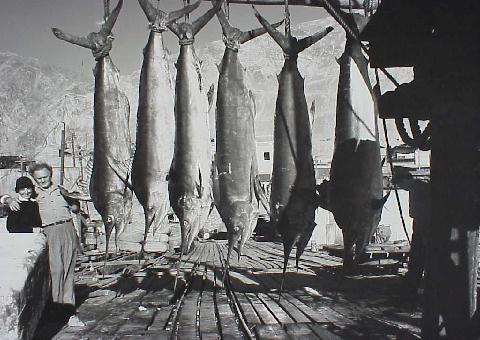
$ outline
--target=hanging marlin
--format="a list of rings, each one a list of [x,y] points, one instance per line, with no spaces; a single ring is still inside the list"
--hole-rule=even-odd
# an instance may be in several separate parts
[[[298,54],[327,35],[333,29],[329,27],[323,31],[299,40],[291,36],[288,21],[286,25],[286,35],[282,34],[270,25],[254,8],[256,17],[275,41],[282,48],[285,58],[284,65],[278,77],[279,84],[274,123],[274,145],[273,166],[270,203],[271,221],[281,235],[284,248],[284,259],[283,276],[284,278],[289,256],[293,247],[297,245],[296,260],[298,268],[298,261],[308,242],[315,226],[315,211],[316,207],[315,182],[312,154],[311,127],[309,113],[304,91],[304,80],[298,70],[297,63]]]
[[[149,0],[138,0],[150,24],[150,35],[146,46],[143,51],[144,57],[140,79],[137,118],[137,128],[136,147],[132,167],[132,186],[137,197],[144,209],[145,217],[145,231],[140,254],[143,252],[148,232],[152,225],[155,231],[164,223],[169,207],[167,177],[173,156],[174,134],[174,91],[173,84],[170,74],[168,54],[164,46],[163,34],[167,29],[167,25],[192,10],[191,6],[168,14],[152,6]]]
[[[251,93],[247,88],[244,69],[239,60],[238,52],[240,45],[266,32],[264,28],[243,32],[230,25],[223,11],[219,9],[217,16],[222,27],[225,50],[219,70],[219,76],[216,107],[216,160],[219,190],[217,202],[217,207],[228,232],[228,241],[229,245],[227,259],[227,263],[233,248],[238,242],[237,252],[240,257],[242,248],[253,232],[258,218],[260,200],[267,209],[268,203],[258,178],[254,124],[255,115]],[[276,28],[281,22],[274,25]]]
[[[383,206],[388,196],[383,197],[383,181],[376,107],[376,103],[368,73],[368,62],[363,54],[359,43],[347,35],[344,54],[339,59],[340,71],[337,98],[335,141],[334,153],[330,173],[330,181],[323,184],[320,189],[323,196],[327,191],[327,208],[332,212],[338,225],[342,230],[344,242],[344,268],[349,271],[363,252],[380,220]],[[343,13],[342,17],[358,35],[367,22],[367,18],[358,14],[349,14]],[[352,252],[355,244],[355,258]]]
[[[192,23],[185,22],[179,23],[173,22],[168,27],[179,37],[180,51],[176,64],[177,69],[175,95],[175,132],[174,155],[169,174],[168,185],[170,202],[173,209],[180,221],[182,245],[182,253],[188,252],[194,239],[205,223],[212,208],[212,201],[211,164],[212,166],[211,148],[208,124],[208,103],[201,79],[200,64],[193,47],[194,37],[222,6],[220,0],[214,7]],[[189,12],[199,6],[200,0],[191,6]]]
[[[52,29],[54,35],[58,38],[77,45],[91,49],[96,62],[94,73],[95,81],[94,104],[94,140],[93,167],[90,185],[90,194],[95,207],[102,217],[106,232],[106,256],[108,256],[109,238],[114,227],[116,231],[116,239],[123,230],[129,218],[132,194],[127,185],[128,178],[122,178],[115,169],[115,164],[128,165],[131,157],[130,148],[129,115],[129,106],[127,96],[119,90],[119,72],[109,56],[112,45],[111,31],[115,23],[124,0],[120,0],[98,33],[93,32],[84,37],[77,37],[63,32],[56,28]]]

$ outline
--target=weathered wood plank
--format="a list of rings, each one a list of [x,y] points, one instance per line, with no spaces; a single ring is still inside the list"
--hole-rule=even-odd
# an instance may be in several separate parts
[[[254,330],[256,337],[260,340],[291,340],[291,339],[286,332],[282,327],[282,326],[277,323],[278,324],[274,324],[256,325],[254,329]]]
[[[292,323],[284,325],[284,328],[289,336],[293,339],[304,340],[311,340],[318,339],[318,338],[311,328],[309,328],[307,324],[299,323]]]
[[[211,338],[215,336],[219,339],[220,335],[217,323],[215,309],[214,294],[217,288],[214,281],[215,279],[213,270],[211,269],[214,265],[215,255],[215,249],[213,244],[208,244],[208,253],[205,265],[210,265],[210,268],[207,266],[205,274],[203,278],[200,306],[199,323],[200,333]]]
[[[293,323],[294,321],[290,316],[290,315],[286,313],[284,309],[278,304],[277,300],[271,298],[270,296],[263,293],[258,293],[257,295],[260,301],[262,301],[270,312],[274,315],[278,322],[282,324]]]
[[[311,323],[308,325],[320,339],[325,340],[342,340],[343,338],[333,333],[327,329],[325,324],[319,324]]]
[[[245,294],[247,298],[250,302],[252,306],[261,320],[263,324],[278,324],[278,320],[275,317],[268,309],[264,304],[257,296],[256,294],[252,293],[248,293],[246,294]]]
[[[243,314],[249,327],[252,328],[256,325],[262,323],[257,313],[253,307],[251,303],[245,295],[244,293],[236,293],[239,302],[243,312]]]

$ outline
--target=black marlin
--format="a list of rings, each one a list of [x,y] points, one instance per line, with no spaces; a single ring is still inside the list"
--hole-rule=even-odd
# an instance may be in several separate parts
[[[168,14],[152,6],[149,0],[138,0],[150,24],[150,35],[144,51],[144,59],[140,76],[138,110],[137,115],[137,127],[136,148],[132,166],[132,185],[135,193],[145,212],[145,231],[141,251],[142,255],[148,231],[152,225],[155,231],[164,224],[169,207],[167,175],[173,158],[174,140],[174,90],[169,67],[168,53],[165,48],[163,40],[163,32],[168,30],[167,25],[173,22],[195,8],[190,6]]]
[[[243,32],[230,25],[223,11],[219,9],[217,16],[222,27],[225,50],[219,70],[219,75],[216,106],[216,161],[218,176],[218,191],[217,208],[227,229],[229,246],[227,258],[229,260],[232,249],[238,243],[237,251],[240,257],[242,248],[251,235],[256,225],[259,212],[259,201],[268,207],[268,203],[258,178],[256,148],[254,124],[255,114],[251,91],[247,87],[243,67],[240,62],[238,52],[240,45],[266,32],[264,28]],[[273,26],[279,26],[281,22]]]
[[[368,72],[368,62],[361,49],[360,43],[347,35],[344,54],[339,58],[340,72],[338,86],[335,137],[335,145],[330,174],[330,182],[322,187],[328,191],[328,208],[333,214],[338,225],[342,230],[344,241],[344,268],[349,270],[363,252],[378,224],[381,217],[382,208],[388,196],[383,197],[383,182],[376,106],[376,102]],[[359,14],[349,14],[343,13],[342,17],[358,34],[367,22],[367,18]],[[355,244],[355,260],[353,256],[353,248]]]
[[[213,198],[212,194],[211,167],[212,163],[211,148],[208,124],[208,100],[201,81],[200,64],[193,46],[195,36],[222,6],[220,1],[214,7],[192,23],[184,22],[180,23],[172,22],[168,27],[179,37],[180,51],[176,64],[177,71],[175,93],[175,132],[174,155],[169,174],[168,190],[171,205],[180,222],[182,242],[182,253],[187,252],[200,229],[205,223],[211,210]],[[190,6],[197,8],[202,0]]]
[[[271,26],[254,8],[256,17],[275,41],[282,48],[285,58],[284,65],[278,77],[279,84],[274,121],[274,144],[273,167],[270,202],[271,216],[271,221],[281,235],[284,247],[284,257],[283,278],[284,278],[289,256],[293,247],[297,245],[296,258],[298,268],[298,261],[308,242],[315,226],[315,211],[316,207],[315,182],[312,154],[312,133],[309,115],[304,89],[304,80],[298,70],[297,63],[298,54],[327,35],[333,29],[330,27],[314,35],[298,40],[288,32],[285,36]]]
[[[108,254],[109,238],[114,227],[116,231],[116,239],[123,230],[130,217],[131,200],[132,196],[131,190],[127,186],[127,179],[122,177],[114,170],[115,164],[128,166],[131,157],[130,146],[129,117],[129,105],[127,97],[119,88],[119,72],[109,56],[112,45],[111,31],[115,23],[124,0],[120,0],[98,33],[93,32],[84,37],[77,37],[63,32],[56,28],[51,29],[56,37],[74,44],[91,49],[96,61],[94,72],[95,80],[94,107],[94,140],[93,169],[90,184],[90,194],[95,207],[102,217],[106,232],[106,254]]]

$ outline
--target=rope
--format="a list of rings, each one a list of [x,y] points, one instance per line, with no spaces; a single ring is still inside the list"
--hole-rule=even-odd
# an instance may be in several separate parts
[[[190,4],[190,0],[183,0],[184,7],[185,7]],[[189,20],[189,15],[190,14],[186,13],[184,19],[185,22],[188,22]]]
[[[412,147],[418,148],[423,151],[428,151],[431,147],[431,127],[430,121],[422,133],[418,124],[418,120],[413,119],[409,119],[410,127],[412,132],[413,138],[409,136],[402,118],[396,118],[395,121],[397,129],[401,138],[404,143]]]
[[[288,37],[292,36],[291,35],[291,25],[289,8],[288,4],[288,0],[285,0],[285,35]]]
[[[323,0],[325,6],[329,11],[332,16],[342,27],[347,33],[352,38],[358,43],[363,51],[369,56],[370,56],[369,50],[362,42],[359,38],[357,33],[353,31],[347,23],[341,17],[338,13],[336,9],[330,4],[329,0]],[[377,68],[397,87],[401,84],[384,68],[379,67],[381,68]]]
[[[149,23],[149,29],[157,33],[161,33],[167,28],[165,27],[161,27],[162,25],[159,21],[159,8],[160,0],[157,0],[155,8],[155,17],[153,21],[154,22]]]
[[[365,46],[359,38],[358,34],[352,30],[350,26],[348,25],[338,13],[336,9],[330,4],[329,0],[324,0],[324,4],[327,9],[334,19],[344,28],[348,35],[356,41],[360,46],[363,51],[370,57],[370,53],[369,49]],[[416,147],[424,151],[429,150],[430,146],[430,142],[429,137],[430,129],[429,124],[423,134],[415,127],[418,126],[418,121],[416,122],[412,119],[410,123],[414,137],[412,140]],[[394,85],[395,87],[399,87],[400,83],[386,70],[382,67],[376,68],[376,72],[379,69]],[[373,9],[373,0],[366,0],[363,5],[369,6]],[[402,138],[402,133],[401,129],[398,129]],[[409,138],[404,139],[404,143]],[[366,62],[369,62],[368,57]],[[397,128],[398,126],[401,124],[397,124]]]
[[[391,147],[389,141],[386,122],[385,118],[382,119],[385,141],[386,139],[387,154],[386,152],[387,158],[387,162],[389,163],[391,172],[393,177],[394,172],[394,168],[391,155]],[[401,203],[399,196],[397,187],[394,185],[394,190],[398,208],[402,224],[403,229],[407,239],[408,243],[411,244],[411,242],[407,231]],[[375,68],[375,74],[378,92],[380,93],[380,81],[377,68]]]

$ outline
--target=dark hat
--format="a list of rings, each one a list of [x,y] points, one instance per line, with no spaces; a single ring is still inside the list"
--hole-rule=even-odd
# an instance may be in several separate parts
[[[22,176],[16,180],[15,192],[19,192],[20,189],[26,188],[30,188],[34,189],[34,185],[31,179],[25,176]]]

